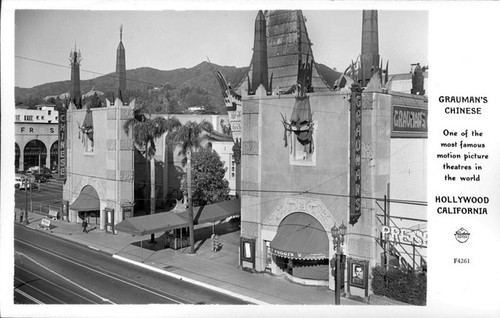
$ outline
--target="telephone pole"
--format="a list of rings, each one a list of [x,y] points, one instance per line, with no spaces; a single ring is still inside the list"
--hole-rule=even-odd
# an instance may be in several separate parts
[[[27,225],[29,224],[28,219],[28,188],[27,190],[28,184],[28,178],[26,177],[24,178],[25,190],[25,208],[23,224]]]

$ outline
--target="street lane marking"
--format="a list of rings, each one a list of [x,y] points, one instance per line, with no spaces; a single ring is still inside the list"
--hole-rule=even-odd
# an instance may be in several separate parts
[[[48,280],[25,268],[20,267],[19,265],[14,265],[19,269],[29,273],[37,278],[55,286],[60,289],[72,294],[73,294],[94,304],[98,304],[98,303],[82,295],[80,295],[64,287],[54,283],[53,282]],[[48,294],[36,287],[18,278],[14,278],[17,280],[28,286],[33,289],[34,289],[50,298],[51,298],[64,304],[61,300],[54,297]],[[24,253],[23,256],[25,256]]]
[[[147,269],[168,276],[206,288],[220,293],[228,295],[232,297],[238,298],[242,300],[261,305],[268,305],[270,304],[250,297],[246,296],[224,289],[211,285],[192,279],[173,273],[145,264],[120,256],[116,254],[113,254],[113,258],[117,258],[118,259]]]
[[[36,264],[41,267],[55,275],[70,283],[95,296],[103,301],[108,302],[112,304],[116,304],[101,296],[82,286],[59,274],[40,263],[36,261],[32,258],[26,255],[27,254],[19,253]]]
[[[60,256],[56,254],[39,247],[27,242],[17,239],[14,240],[29,246],[51,255],[55,257],[59,258],[76,265],[82,267],[99,274],[118,281],[131,286],[150,293],[155,295],[169,300],[179,304],[183,304],[182,302],[172,298],[166,296],[156,292],[151,289],[147,289],[137,284],[132,283],[116,277],[110,275],[94,269],[90,267],[74,261],[68,258]],[[112,303],[111,301],[107,300],[108,301]],[[96,296],[99,297],[101,296]]]
[[[97,251],[99,251],[101,250],[92,246],[87,246],[90,248]]]
[[[16,292],[20,294],[29,299],[38,304],[44,304],[44,303],[35,298],[24,292],[16,288],[15,287],[14,292]]]

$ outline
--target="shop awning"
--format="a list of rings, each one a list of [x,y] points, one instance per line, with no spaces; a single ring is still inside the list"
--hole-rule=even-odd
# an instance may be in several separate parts
[[[328,237],[322,225],[313,217],[305,213],[296,212],[289,215],[283,219],[278,228],[277,233],[270,245],[272,253],[277,256],[294,259],[323,259],[328,258],[328,248],[329,246]]]
[[[200,224],[209,223],[225,219],[232,216],[237,216],[241,214],[241,199],[236,199],[212,204],[198,207],[194,207],[193,212],[193,216],[194,224]],[[178,214],[185,219],[188,220],[188,212],[183,212]]]
[[[124,232],[133,235],[142,236],[155,233],[168,231],[174,229],[188,226],[188,222],[178,214],[171,212],[164,212],[155,214],[128,218],[121,222],[115,225],[115,231]]]
[[[117,231],[139,236],[168,231],[173,229],[186,227],[189,225],[188,220],[188,211],[179,213],[167,212],[129,218],[114,226]],[[236,200],[232,200],[194,208],[193,213],[194,224],[200,224],[213,222],[226,219],[231,216],[241,215],[241,199]]]
[[[91,186],[87,184],[82,190],[79,195],[71,205],[70,203],[70,209],[78,211],[100,211],[100,204],[99,197],[95,189]]]

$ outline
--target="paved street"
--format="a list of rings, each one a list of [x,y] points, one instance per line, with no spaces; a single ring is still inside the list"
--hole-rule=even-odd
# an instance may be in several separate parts
[[[154,303],[163,304],[246,304],[242,300],[234,298],[151,271],[113,259],[109,254],[91,249],[85,246],[15,224],[15,303],[73,304],[150,304]]]
[[[29,207],[30,202],[34,211],[41,211],[48,213],[48,208],[59,210],[61,205],[62,198],[62,194],[63,180],[58,179],[54,177],[39,185],[39,189],[23,190],[15,189],[15,204],[16,208],[25,209],[26,207],[26,201]]]

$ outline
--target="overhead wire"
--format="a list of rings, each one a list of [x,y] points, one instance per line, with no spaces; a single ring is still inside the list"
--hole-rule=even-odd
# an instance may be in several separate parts
[[[263,101],[257,101],[250,99],[244,101],[249,104],[255,103],[267,107],[277,107],[283,108],[287,107],[281,104],[269,102],[274,99],[278,100],[284,98],[290,98],[291,95],[277,95],[268,97]],[[33,58],[26,57],[15,55],[16,58],[22,59],[44,64],[70,69],[70,66],[45,61]],[[315,113],[335,114],[340,115],[350,116],[348,109],[344,111],[340,110],[315,110]],[[113,73],[104,74],[94,70],[80,69],[80,70],[85,72],[94,74],[98,74],[105,77],[109,77],[117,79],[119,77]],[[143,84],[150,86],[157,86],[163,84],[157,83],[153,83],[145,81],[135,79],[131,78],[126,78],[127,82],[133,82]],[[375,118],[384,118],[388,119],[393,117],[391,114],[386,115],[382,114],[377,114]],[[313,93],[317,96],[331,96],[331,93],[321,92]],[[220,95],[211,94],[210,92],[206,92],[206,95],[216,98],[220,98]],[[406,105],[403,98],[402,103]],[[344,94],[346,98],[349,95]],[[215,78],[214,81],[217,85]],[[95,78],[93,80],[95,83]]]

